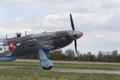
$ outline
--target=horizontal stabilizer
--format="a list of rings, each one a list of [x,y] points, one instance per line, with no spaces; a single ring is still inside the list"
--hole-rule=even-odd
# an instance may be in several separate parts
[[[0,57],[0,61],[12,61],[16,60],[16,57],[14,56],[6,56],[4,57]]]

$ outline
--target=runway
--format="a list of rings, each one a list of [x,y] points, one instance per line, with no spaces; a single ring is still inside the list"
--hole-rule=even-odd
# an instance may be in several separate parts
[[[65,72],[70,72],[83,73],[92,73],[105,74],[120,74],[120,70],[99,70],[85,69],[80,69],[66,68],[53,68],[49,71]],[[33,67],[19,66],[0,66],[0,69],[15,69],[28,70],[44,70],[40,67]]]

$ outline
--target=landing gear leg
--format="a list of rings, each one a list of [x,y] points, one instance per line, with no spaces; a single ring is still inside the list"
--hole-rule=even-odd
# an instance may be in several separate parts
[[[39,56],[41,67],[45,70],[50,70],[53,66],[53,62],[47,58],[46,54],[45,53],[42,49],[39,49],[38,52],[39,52]]]

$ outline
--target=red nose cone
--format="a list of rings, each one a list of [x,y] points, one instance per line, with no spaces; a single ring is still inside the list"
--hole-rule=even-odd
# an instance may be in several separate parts
[[[81,32],[80,35],[83,36],[83,32]]]

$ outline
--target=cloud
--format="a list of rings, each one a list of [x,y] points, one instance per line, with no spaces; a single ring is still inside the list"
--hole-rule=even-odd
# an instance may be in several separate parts
[[[119,39],[120,31],[120,16],[120,1],[118,0],[75,0],[71,2],[70,0],[50,0],[52,1],[44,0],[45,1],[37,0],[4,0],[9,4],[14,4],[12,3],[19,5],[19,6],[16,6],[19,8],[20,12],[17,13],[17,12],[13,10],[14,14],[20,14],[17,16],[12,15],[8,14],[13,18],[1,18],[0,21],[0,26],[1,26],[0,30],[3,35],[3,33],[18,32],[24,32],[24,30],[27,30],[33,33],[38,33],[42,32],[47,31],[71,30],[71,27],[69,17],[69,12],[71,12],[73,16],[74,21],[76,30],[81,31],[85,34],[84,35],[79,41],[78,39],[78,48],[82,51],[84,52],[89,51],[97,51],[101,49],[102,50],[108,50],[115,49],[115,48],[119,50],[120,45],[119,47],[120,37]],[[27,15],[22,15],[23,12],[23,14],[27,13]],[[36,4],[40,4],[38,5],[36,7]],[[73,45],[71,46],[70,44],[70,47],[73,47]],[[20,5],[21,5],[22,2],[22,8]],[[4,9],[2,12],[4,13]],[[30,11],[28,10],[29,8],[30,10]],[[24,10],[22,9],[25,8]],[[26,5],[27,3],[27,7]],[[31,16],[32,14],[32,18]]]
[[[12,3],[31,3],[35,1],[38,1],[36,0],[4,0],[5,2]]]
[[[16,31],[16,29],[18,29],[17,31],[22,31],[27,29],[33,32],[40,32],[47,31],[64,30],[69,30],[67,29],[71,30],[71,27],[69,17],[69,13],[64,13],[66,14],[59,14],[47,15],[43,17],[37,18],[29,18],[21,17],[10,19],[8,19],[0,20],[0,25],[4,28],[11,28],[11,31],[17,32]],[[85,31],[86,34],[87,32],[87,36],[90,32],[90,35],[94,35],[95,40],[97,38],[102,38],[99,36],[105,37],[103,36],[108,37],[113,36],[111,35],[109,36],[110,32],[116,32],[111,30],[111,25],[109,25],[111,21],[111,24],[115,24],[113,23],[114,21],[117,17],[115,18],[115,14],[115,12],[113,12],[111,13],[102,14],[96,13],[90,13],[86,14],[80,13],[73,13],[73,17],[75,25],[77,29],[78,30]],[[7,32],[7,30],[5,29],[2,31]],[[114,38],[116,40],[118,39],[116,39],[118,36],[116,37],[111,37]],[[119,26],[116,27],[119,29]],[[107,34],[108,35],[103,35],[103,34]],[[118,34],[116,33],[118,32],[114,33],[114,34]],[[114,17],[115,19],[113,19],[113,18]],[[111,40],[113,39],[108,39]],[[101,33],[102,32],[104,33]]]
[[[25,22],[27,20],[23,17],[20,17],[15,19],[12,21],[17,22],[23,22],[21,21]]]
[[[4,2],[17,4],[20,3],[27,3],[31,4],[36,3],[42,3],[40,2],[45,3],[65,3],[70,2],[74,2],[76,1],[72,1],[66,0],[67,1],[61,0],[50,0],[52,1],[46,0],[1,0]]]

